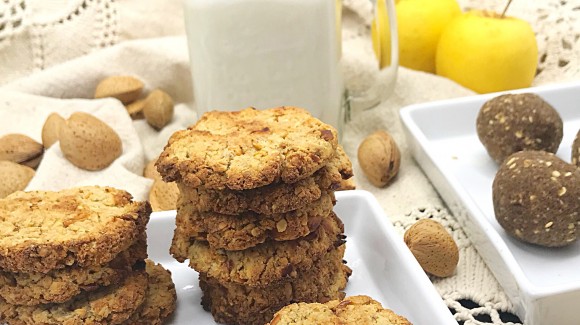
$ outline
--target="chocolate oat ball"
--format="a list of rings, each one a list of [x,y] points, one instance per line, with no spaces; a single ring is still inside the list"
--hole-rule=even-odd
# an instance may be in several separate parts
[[[540,150],[555,153],[560,145],[563,135],[563,122],[557,111],[549,104],[540,97],[532,93],[510,94],[498,96],[484,103],[479,112],[476,124],[478,137],[490,156],[499,164],[507,157],[516,152],[526,150]]]
[[[522,151],[509,156],[502,164],[494,179],[493,186],[493,201],[496,219],[499,223],[508,233],[525,242],[550,247],[556,247],[568,245],[577,239],[577,228],[580,224],[580,169],[567,163],[550,153],[539,151]]]
[[[571,158],[572,164],[578,167],[580,167],[580,130],[579,130],[573,142],[572,149]]]

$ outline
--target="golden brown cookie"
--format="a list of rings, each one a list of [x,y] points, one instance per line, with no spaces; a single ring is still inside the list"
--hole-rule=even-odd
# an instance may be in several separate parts
[[[304,109],[293,107],[280,107],[264,110],[257,110],[250,108],[235,112],[224,112],[216,111],[205,113],[196,124],[188,129],[174,133],[159,158],[157,164],[158,170],[166,181],[174,181],[182,183],[189,187],[196,188],[202,186],[209,189],[247,190],[278,182],[293,183],[310,176],[329,162],[335,154],[338,143],[338,137],[335,129],[313,117]]]
[[[178,184],[183,201],[188,201],[194,204],[200,212],[211,211],[224,214],[237,215],[248,211],[252,211],[261,214],[283,213],[300,208],[319,199],[322,193],[331,190],[340,190],[353,189],[345,181],[353,176],[351,161],[339,145],[336,156],[329,163],[310,177],[291,184],[277,183],[245,191],[223,190],[214,190],[201,187],[193,189],[183,184]]]
[[[139,237],[147,224],[151,210],[148,202],[134,202],[131,195],[125,191],[107,187],[88,186],[54,192],[44,191],[18,192],[0,200],[0,269],[10,272],[38,272],[47,273],[52,270],[74,265],[85,267],[103,265],[110,261],[121,252],[127,250]]]
[[[248,212],[235,216],[228,215],[211,212],[197,212],[195,206],[191,202],[182,203],[178,208],[176,223],[181,232],[197,240],[207,241],[211,249],[242,250],[255,246],[264,242],[268,239],[279,241],[293,240],[307,235],[317,229],[323,219],[329,216],[334,206],[334,194],[330,192],[322,195],[320,199],[302,208],[285,213],[264,215]]]
[[[346,325],[412,325],[406,318],[395,314],[392,310],[383,308],[380,303],[367,296],[360,295],[358,296],[352,296],[342,300],[333,300],[325,304],[315,303],[297,303],[286,306],[276,313],[273,319],[267,325],[292,325],[296,324],[307,325],[329,324]]]
[[[203,291],[202,306],[211,312],[217,322],[229,324],[263,324],[269,321],[275,312],[284,306],[296,302],[326,302],[332,300],[344,298],[344,289],[351,271],[341,260],[344,253],[344,244],[317,261],[309,270],[300,271],[297,278],[284,280],[262,287],[251,287],[230,283],[224,284],[204,274],[200,274],[200,286]]]
[[[101,287],[119,283],[133,270],[133,265],[138,262],[142,262],[147,256],[147,245],[145,232],[141,239],[134,244],[126,251],[120,253],[110,262],[101,266],[92,266],[85,268],[74,266],[53,270],[46,274],[38,272],[22,273],[0,272],[0,297],[10,304],[19,305],[34,305],[50,303],[62,303],[85,291],[93,291]]]
[[[125,325],[160,325],[175,311],[176,305],[176,293],[175,286],[171,277],[171,272],[165,269],[160,264],[156,264],[150,260],[146,260],[146,271],[148,275],[148,288],[145,300],[138,311],[131,316],[128,320],[123,323]]]
[[[321,324],[328,325],[345,325],[335,313],[323,303],[311,302],[300,302],[298,303],[293,303],[283,308],[279,311],[275,313],[273,319],[265,325],[317,325]]]
[[[290,241],[277,242],[270,241],[242,251],[228,251],[211,249],[206,242],[192,240],[186,235],[181,233],[179,228],[176,228],[170,252],[180,263],[189,258],[189,265],[200,273],[205,273],[210,277],[222,282],[231,282],[251,286],[266,285],[285,278],[295,278],[300,270],[308,270],[321,256],[344,243],[343,224],[333,212],[330,217],[323,220],[317,230],[305,237]]]
[[[6,322],[11,325],[41,325],[83,324],[108,325],[121,324],[129,318],[144,302],[148,284],[147,275],[144,271],[133,271],[121,284],[105,287],[93,292],[83,293],[73,299],[61,304],[46,304],[34,306],[18,306],[9,304],[0,298],[0,322]]]

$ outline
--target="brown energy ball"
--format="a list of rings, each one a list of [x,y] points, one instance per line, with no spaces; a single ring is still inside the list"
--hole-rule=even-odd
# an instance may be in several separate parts
[[[580,167],[580,130],[579,130],[576,136],[574,141],[573,141],[571,158],[572,164],[578,167]]]
[[[510,234],[523,241],[543,246],[554,247],[569,245],[577,239],[577,228],[580,222],[580,170],[573,165],[567,163],[550,153],[539,151],[521,151],[510,156],[502,163],[493,183],[493,201],[496,219],[503,228]]]
[[[498,163],[503,162],[505,158],[516,152],[524,150],[540,150],[555,153],[560,145],[563,135],[563,122],[557,111],[540,97],[531,93],[509,94],[498,96],[484,103],[479,112],[476,124],[478,137],[490,156]]]

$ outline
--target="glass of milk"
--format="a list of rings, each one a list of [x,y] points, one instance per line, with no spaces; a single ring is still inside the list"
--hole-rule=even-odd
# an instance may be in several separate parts
[[[185,14],[195,100],[198,117],[205,112],[213,110],[239,110],[250,106],[259,109],[281,106],[296,106],[306,108],[315,116],[341,130],[349,109],[341,74],[341,0],[185,0]],[[387,4],[390,14],[394,13],[394,3]]]

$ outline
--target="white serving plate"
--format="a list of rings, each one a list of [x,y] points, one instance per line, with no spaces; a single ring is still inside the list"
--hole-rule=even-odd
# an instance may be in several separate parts
[[[495,219],[492,200],[492,184],[498,166],[488,155],[477,136],[475,125],[476,117],[483,103],[500,94],[496,93],[409,106],[402,109],[400,113],[414,157],[430,179],[468,234],[478,250],[514,304],[518,315],[527,325],[546,324],[580,324],[578,309],[580,305],[580,242],[565,248],[549,249],[520,242],[506,233]],[[564,136],[557,155],[566,161],[570,161],[572,141],[580,127],[580,83],[574,83],[517,90],[511,93],[532,92],[541,96],[559,112],[564,122]]]
[[[401,237],[396,232],[373,195],[364,191],[336,192],[337,203],[335,210],[344,223],[347,240],[346,260],[353,271],[346,290],[347,295],[365,294],[371,296],[385,306],[406,317],[415,325],[444,325],[457,323],[428,278],[405,245]],[[200,305],[201,291],[198,286],[198,274],[187,266],[174,260],[168,253],[175,225],[175,211],[152,213],[147,232],[150,258],[162,264],[171,271],[176,286],[178,299],[177,310],[169,324],[183,325],[188,324],[216,324],[210,313],[204,311]]]

